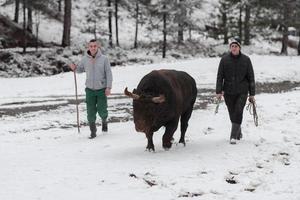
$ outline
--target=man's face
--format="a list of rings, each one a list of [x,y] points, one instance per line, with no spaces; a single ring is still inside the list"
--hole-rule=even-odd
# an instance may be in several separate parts
[[[96,55],[96,54],[98,50],[98,46],[97,42],[90,42],[88,46],[88,48],[92,56]]]
[[[238,55],[240,52],[240,48],[237,44],[233,43],[232,45],[231,43],[230,50],[233,55]]]

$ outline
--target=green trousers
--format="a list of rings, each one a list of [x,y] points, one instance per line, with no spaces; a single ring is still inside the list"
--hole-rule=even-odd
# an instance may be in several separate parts
[[[88,88],[85,89],[86,95],[87,113],[87,118],[89,123],[94,122],[96,121],[96,117],[97,113],[97,111],[102,120],[106,119],[108,117],[107,104],[107,98],[105,94],[105,89],[96,90],[92,90]]]

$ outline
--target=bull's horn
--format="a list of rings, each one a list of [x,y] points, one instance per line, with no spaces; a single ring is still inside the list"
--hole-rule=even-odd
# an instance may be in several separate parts
[[[161,95],[157,97],[153,97],[152,100],[154,103],[161,103],[165,102],[165,96],[163,95]]]
[[[124,94],[127,96],[136,100],[139,99],[140,96],[136,94],[134,94],[128,91],[127,86],[124,91]]]

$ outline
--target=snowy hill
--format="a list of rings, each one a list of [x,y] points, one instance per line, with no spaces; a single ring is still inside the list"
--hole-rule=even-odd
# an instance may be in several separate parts
[[[47,76],[69,71],[67,64],[71,62],[78,62],[85,51],[87,41],[95,36],[87,31],[87,27],[91,26],[88,16],[92,8],[92,0],[83,1],[81,0],[73,0],[71,38],[72,47],[63,49],[58,47],[46,48],[40,48],[36,53],[34,49],[28,49],[29,54],[24,55],[20,53],[22,49],[1,49],[0,54],[1,59],[0,66],[0,77],[15,77]],[[104,54],[108,55],[113,66],[124,66],[137,63],[141,64],[158,63],[163,61],[160,42],[162,39],[162,33],[157,30],[148,30],[145,24],[140,26],[139,36],[140,46],[138,49],[132,49],[133,45],[135,28],[135,22],[131,13],[124,8],[120,7],[119,14],[119,37],[121,48],[108,48],[107,24],[106,18],[99,20],[98,25],[103,33],[100,37],[102,44],[102,50]],[[170,61],[192,59],[196,57],[217,57],[223,55],[228,49],[228,45],[223,45],[222,39],[214,39],[208,36],[204,28],[206,24],[215,24],[216,16],[218,13],[218,0],[212,1],[203,1],[201,5],[201,9],[197,9],[193,14],[193,19],[201,30],[192,31],[192,40],[179,45],[173,40],[177,40],[168,34],[167,39],[169,43],[168,48],[166,62]],[[62,39],[62,33],[63,25],[61,20],[54,19],[45,14],[41,13],[40,17],[39,36],[44,42],[60,44]],[[251,40],[251,46],[242,46],[242,51],[247,54],[253,55],[258,54],[260,55],[279,54],[281,46],[281,42],[276,42],[268,40],[261,36],[257,36]],[[14,12],[14,4],[9,4],[8,6],[0,7],[0,12],[12,19]],[[267,29],[264,31],[272,36],[272,34],[278,36],[278,32]],[[297,49],[289,49],[289,55],[297,55]],[[35,26],[37,16],[35,14],[33,21]],[[112,21],[113,33],[115,28],[114,20]],[[185,38],[188,38],[188,31],[185,31]]]

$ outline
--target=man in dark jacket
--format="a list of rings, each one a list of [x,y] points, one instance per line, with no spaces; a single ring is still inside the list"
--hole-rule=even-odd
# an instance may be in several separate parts
[[[82,72],[86,72],[86,87],[85,91],[86,93],[87,115],[91,133],[90,139],[96,138],[96,132],[97,130],[95,121],[96,120],[97,111],[102,120],[102,131],[107,133],[107,119],[108,115],[107,106],[107,96],[111,94],[112,82],[112,73],[110,63],[107,57],[102,54],[101,52],[99,43],[93,39],[88,44],[88,49],[86,54],[78,65],[72,64],[71,63],[69,67],[74,71],[75,70],[80,73]]]
[[[225,102],[229,112],[230,119],[232,123],[231,133],[230,140],[230,144],[236,144],[236,142],[242,138],[241,125],[243,117],[243,111],[247,100],[248,94],[250,95],[248,100],[251,102],[255,101],[254,97],[255,93],[255,82],[254,73],[251,61],[249,57],[245,55],[240,51],[241,45],[239,38],[233,38],[230,43],[230,52],[224,56],[222,58],[219,65],[217,77],[216,90],[216,98],[221,99],[224,95]]]

